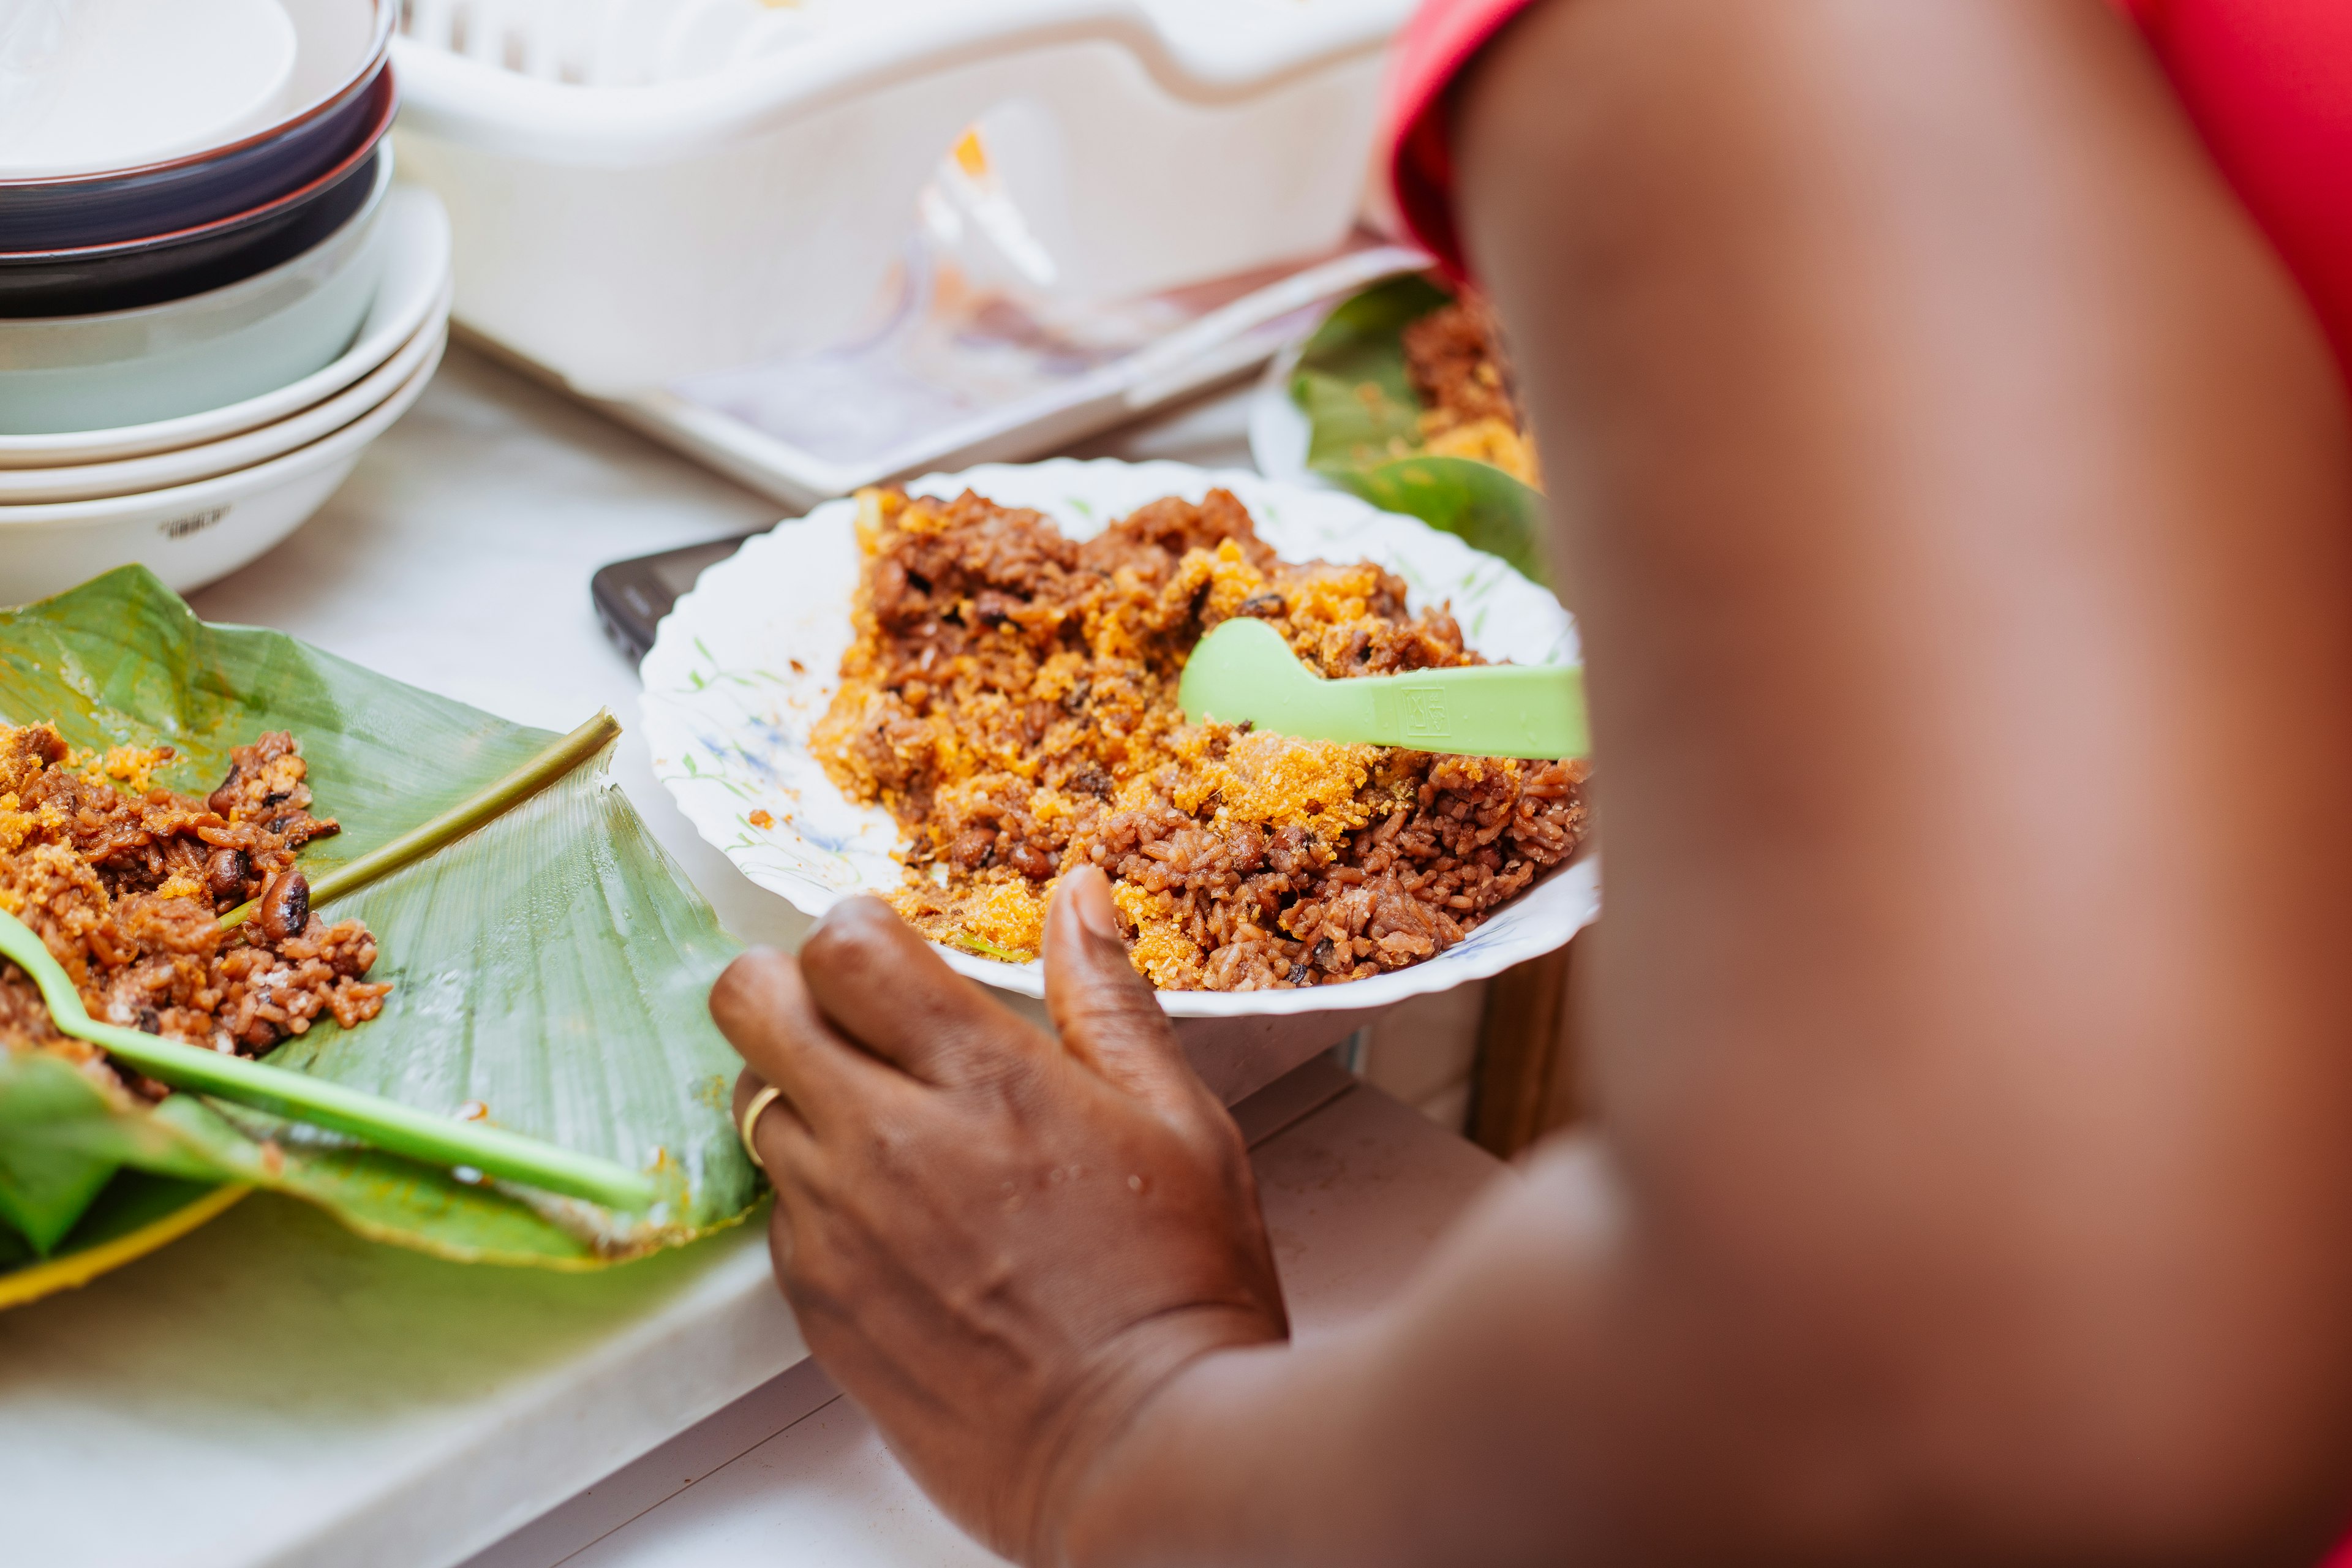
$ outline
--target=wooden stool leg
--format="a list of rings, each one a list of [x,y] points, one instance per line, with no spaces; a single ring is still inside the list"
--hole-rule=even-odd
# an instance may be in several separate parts
[[[1498,1157],[1510,1159],[1548,1131],[1576,1120],[1574,1054],[1567,1000],[1568,983],[1577,942],[1508,970],[1491,981],[1481,1025],[1469,1128],[1471,1140]]]

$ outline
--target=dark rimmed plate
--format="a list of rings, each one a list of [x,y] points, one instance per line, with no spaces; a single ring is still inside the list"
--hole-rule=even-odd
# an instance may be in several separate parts
[[[343,163],[373,121],[380,79],[388,75],[389,38],[399,6],[391,0],[377,0],[368,53],[348,81],[299,114],[231,145],[134,169],[25,180],[0,180],[0,253],[47,252],[117,245],[196,229],[258,208],[311,184]]]
[[[255,207],[187,229],[112,245],[36,251],[0,251],[0,319],[76,315],[140,308],[227,286],[292,258],[325,239],[363,206],[373,183],[379,144],[397,110],[397,86],[388,67],[373,76],[362,100],[368,112],[340,158],[307,184]]]

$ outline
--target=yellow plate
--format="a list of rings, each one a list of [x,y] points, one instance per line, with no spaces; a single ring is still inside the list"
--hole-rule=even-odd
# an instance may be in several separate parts
[[[165,1246],[226,1211],[252,1190],[238,1184],[211,1186],[124,1170],[117,1175],[54,1255],[9,1269],[0,1263],[0,1310],[25,1304],[56,1292],[76,1288]]]

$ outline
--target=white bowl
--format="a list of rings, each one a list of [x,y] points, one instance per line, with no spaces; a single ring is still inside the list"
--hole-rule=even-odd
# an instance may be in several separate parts
[[[737,554],[708,570],[664,621],[644,663],[642,715],[656,772],[701,835],[754,881],[815,915],[844,897],[899,886],[899,827],[882,808],[846,801],[807,749],[808,733],[837,691],[840,658],[852,639],[851,601],[860,565],[853,500],[840,500],[748,542]],[[1572,621],[1552,595],[1504,563],[1415,519],[1383,512],[1354,496],[1175,463],[1056,460],[1029,465],[989,465],[910,482],[909,492],[950,497],[967,488],[1003,504],[1039,509],[1072,537],[1085,538],[1149,501],[1172,494],[1197,500],[1213,486],[1232,489],[1249,509],[1264,539],[1286,560],[1374,560],[1404,576],[1413,607],[1449,601],[1473,649],[1519,663],[1574,662],[1578,647]],[[1265,1018],[1269,1016],[1367,1012],[1500,972],[1562,944],[1599,913],[1599,858],[1590,855],[1548,873],[1452,948],[1417,965],[1360,980],[1285,991],[1159,993],[1163,1010],[1177,1018]],[[1042,965],[999,963],[934,944],[953,968],[995,987],[1042,996]]]
[[[374,411],[325,437],[259,466],[202,481],[143,494],[79,502],[0,507],[0,603],[23,603],[55,594],[117,566],[144,563],[175,590],[184,591],[218,578],[255,559],[309,519],[348,474],[368,444],[400,416],[423,391],[438,363],[441,342],[436,335],[425,363]]]
[[[251,468],[332,433],[378,407],[429,357],[437,357],[446,331],[450,291],[445,287],[436,308],[411,340],[376,369],[343,391],[286,419],[217,441],[127,459],[47,468],[0,469],[0,506],[92,500],[144,493]]]
[[[286,418],[340,392],[372,371],[415,337],[450,286],[450,237],[446,213],[436,195],[420,187],[402,185],[387,193],[380,222],[381,279],[356,342],[337,359],[309,375],[251,398],[180,417],[145,424],[60,434],[0,437],[0,469],[61,467],[133,458],[215,441]]]
[[[385,42],[399,8],[397,0],[386,5],[383,0],[282,0],[298,38],[296,62],[289,96],[290,112],[278,122],[289,121],[343,94],[356,79],[368,71]]]
[[[297,56],[297,28],[277,0],[19,0],[5,73],[0,73],[0,179],[42,178],[138,167],[228,144],[279,119],[289,105]]]
[[[140,309],[91,315],[0,320],[0,431],[19,435],[84,431],[170,419],[248,399],[299,380],[333,361],[352,344],[376,290],[383,258],[374,242],[392,177],[392,159],[379,155],[374,187],[352,219],[308,252],[266,272],[224,288]]]

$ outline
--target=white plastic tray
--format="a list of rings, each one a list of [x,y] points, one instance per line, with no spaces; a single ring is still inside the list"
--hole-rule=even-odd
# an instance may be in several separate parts
[[[1423,253],[1362,237],[1339,254],[1285,275],[1239,279],[1087,312],[1087,342],[1078,346],[1024,312],[993,336],[971,331],[974,316],[1009,306],[1000,300],[975,311],[968,290],[903,308],[888,329],[853,347],[705,375],[629,398],[585,400],[609,415],[797,510],[882,481],[980,462],[1028,460],[1129,420],[1260,364],[1312,325],[1330,302],[1378,279],[1426,265]],[[522,362],[544,380],[569,388],[553,368]],[[506,344],[486,345],[520,360]]]
[[[404,167],[441,192],[454,218],[459,321],[597,397],[628,397],[709,370],[805,353],[852,333],[917,220],[917,197],[942,157],[977,130],[992,178],[1021,214],[1064,299],[1119,300],[1328,252],[1346,238],[1364,191],[1387,39],[1412,9],[1410,0],[813,0],[785,26],[747,0],[415,0],[394,47],[405,97],[400,136]],[[652,58],[656,79],[632,86],[625,66]]]

